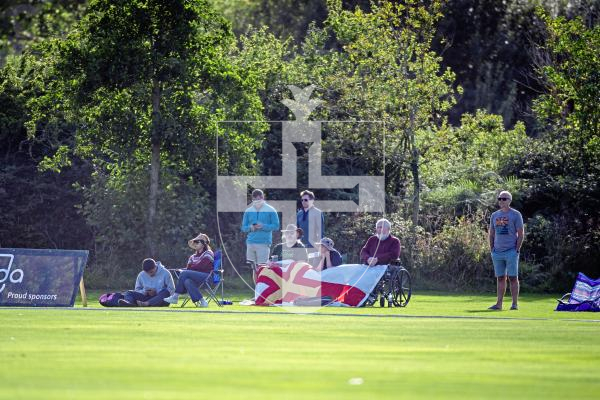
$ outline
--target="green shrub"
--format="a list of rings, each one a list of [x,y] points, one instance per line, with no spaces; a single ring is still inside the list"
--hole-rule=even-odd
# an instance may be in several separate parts
[[[526,239],[524,243],[525,254],[528,261],[537,266],[530,271],[527,277],[530,282],[537,290],[556,292],[570,291],[578,272],[582,272],[595,279],[600,275],[600,268],[598,268],[598,260],[600,256],[600,229],[593,229],[593,221],[579,221],[576,216],[558,215],[548,217],[538,214],[528,220],[526,228]]]
[[[428,288],[448,290],[480,290],[489,287],[493,282],[493,270],[490,258],[486,231],[482,226],[482,217],[480,213],[475,217],[468,218],[464,217],[459,218],[454,222],[448,221],[440,231],[434,235],[419,235],[416,248],[418,256],[418,260],[415,266],[415,278],[422,281],[422,285]]]

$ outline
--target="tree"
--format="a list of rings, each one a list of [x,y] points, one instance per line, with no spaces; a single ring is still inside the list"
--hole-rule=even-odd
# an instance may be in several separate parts
[[[454,102],[454,92],[451,87],[454,76],[450,70],[440,70],[440,58],[431,49],[435,23],[439,18],[440,2],[434,1],[426,6],[416,1],[407,1],[402,4],[386,1],[372,3],[368,12],[358,8],[352,11],[344,9],[341,1],[328,1],[329,14],[322,29],[313,24],[300,47],[290,54],[288,64],[278,75],[279,79],[270,82],[270,90],[277,95],[267,98],[266,108],[280,119],[285,119],[289,111],[276,105],[287,91],[283,86],[291,83],[302,88],[312,83],[316,86],[314,97],[325,100],[325,104],[314,111],[310,117],[328,121],[356,121],[356,124],[329,124],[325,133],[323,166],[326,174],[355,175],[381,175],[385,163],[389,211],[396,212],[410,196],[412,227],[414,232],[419,224],[421,181],[420,170],[427,147],[420,145],[419,137],[436,130],[444,124],[444,114]],[[385,155],[382,151],[382,127],[371,134],[358,124],[362,121],[378,121],[383,123],[386,132]],[[412,185],[406,181],[408,176],[412,176]],[[343,197],[349,194],[339,192],[336,196]]]
[[[343,10],[340,1],[329,1],[330,14],[326,23],[334,35],[342,51],[329,53],[327,60],[314,62],[308,57],[310,67],[306,72],[308,77],[326,69],[313,64],[331,65],[338,69],[322,79],[322,86],[332,92],[328,97],[334,97],[332,115],[345,115],[358,120],[377,120],[385,122],[388,133],[386,137],[387,187],[388,191],[400,197],[404,195],[403,171],[408,167],[412,175],[412,219],[414,227],[418,226],[421,187],[420,166],[424,149],[418,146],[418,137],[440,126],[445,119],[441,116],[453,105],[453,92],[450,86],[454,76],[450,70],[440,71],[440,58],[431,49],[435,23],[439,17],[440,2],[434,1],[426,7],[415,1],[400,3],[384,2],[372,4],[370,14],[358,9],[354,11]],[[371,138],[374,149],[378,138]],[[310,56],[318,61],[319,57]]]
[[[159,1],[155,0],[92,0],[81,23],[63,40],[57,40],[44,46],[43,51],[50,68],[57,77],[51,84],[54,89],[48,99],[33,106],[35,113],[30,129],[39,131],[40,125],[48,117],[46,110],[54,104],[53,112],[64,112],[68,120],[75,125],[74,154],[93,160],[98,171],[113,178],[112,188],[126,189],[127,178],[139,179],[139,173],[149,164],[149,173],[145,223],[140,224],[149,254],[157,254],[157,209],[160,193],[160,175],[166,172],[172,179],[185,181],[196,174],[200,165],[210,177],[204,186],[208,186],[215,175],[213,143],[218,131],[215,122],[226,117],[258,119],[262,107],[255,94],[256,82],[231,64],[226,57],[234,44],[229,24],[211,8],[206,0]],[[172,187],[171,182],[165,182],[164,189]],[[66,153],[62,147],[56,155]]]
[[[547,39],[545,44],[538,49],[536,70],[546,90],[534,103],[534,108],[549,137],[570,149],[581,175],[598,171],[600,152],[600,108],[598,104],[600,60],[598,53],[600,46],[600,25],[587,28],[580,17],[568,21],[563,17],[553,18],[540,10],[547,27]]]

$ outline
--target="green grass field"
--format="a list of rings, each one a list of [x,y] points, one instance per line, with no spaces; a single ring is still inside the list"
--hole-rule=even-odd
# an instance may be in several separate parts
[[[351,309],[327,308],[305,314],[290,313],[277,308],[230,306],[219,309],[213,304],[207,309],[113,309],[100,308],[92,295],[88,309],[42,309],[0,308],[0,399],[6,399],[285,399],[335,399],[524,398],[563,399],[581,393],[600,393],[597,373],[600,362],[600,317],[592,313],[556,313],[554,296],[523,295],[519,311],[492,312],[485,310],[494,300],[492,296],[425,293],[415,293],[408,307],[403,309],[373,308]]]

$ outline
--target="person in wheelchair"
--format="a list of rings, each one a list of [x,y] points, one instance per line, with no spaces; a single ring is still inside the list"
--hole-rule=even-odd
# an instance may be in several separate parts
[[[390,234],[391,228],[391,223],[386,219],[379,219],[376,224],[376,234],[370,237],[362,248],[360,254],[360,259],[362,263],[370,266],[379,265],[386,265],[390,264],[399,258],[401,250],[401,244],[398,238]]]
[[[278,261],[285,260],[303,261],[308,262],[308,254],[304,244],[299,240],[303,235],[303,230],[295,225],[293,224],[288,224],[286,228],[280,232],[282,232],[284,241],[274,246],[271,254],[271,258],[276,257]]]
[[[188,293],[193,303],[198,307],[209,307],[198,288],[209,276],[214,267],[214,254],[210,246],[210,239],[206,234],[200,233],[198,236],[188,241],[188,246],[196,252],[189,257],[186,268],[179,273],[178,280],[175,288],[175,292],[170,296],[164,299],[165,302],[172,304],[177,304],[180,294]]]
[[[340,253],[334,247],[334,242],[331,238],[324,237],[318,242],[314,245],[319,248],[320,258],[318,265],[314,268],[318,271],[326,270],[329,267],[334,267],[338,266],[342,264],[342,257]]]

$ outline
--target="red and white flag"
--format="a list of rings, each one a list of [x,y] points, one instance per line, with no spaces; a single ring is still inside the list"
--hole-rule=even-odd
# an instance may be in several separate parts
[[[329,268],[321,272],[313,270],[310,265],[304,262],[296,262],[284,263],[274,267],[264,267],[259,270],[255,291],[255,305],[293,305],[295,300],[301,297],[317,298],[326,296],[332,299],[331,305],[340,306],[351,306],[356,307],[361,306],[375,287],[387,269],[387,265],[374,266],[370,267],[366,265],[354,264],[347,264]]]

